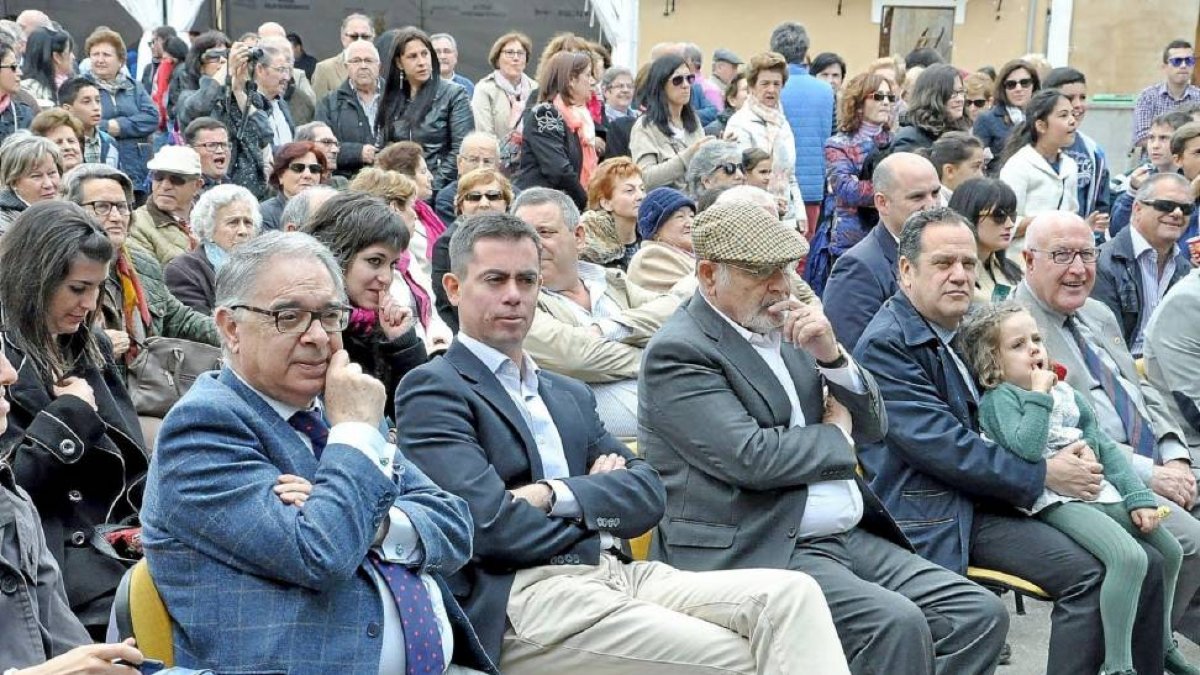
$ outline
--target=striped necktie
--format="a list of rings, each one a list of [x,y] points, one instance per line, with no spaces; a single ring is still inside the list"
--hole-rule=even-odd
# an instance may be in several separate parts
[[[1077,321],[1072,317],[1068,317],[1064,325],[1077,343],[1086,365],[1093,378],[1098,381],[1113,405],[1126,432],[1129,444],[1137,454],[1157,459],[1157,447],[1156,436],[1149,424],[1139,411],[1133,397],[1121,382],[1119,373],[1107,365],[1083,334]]]

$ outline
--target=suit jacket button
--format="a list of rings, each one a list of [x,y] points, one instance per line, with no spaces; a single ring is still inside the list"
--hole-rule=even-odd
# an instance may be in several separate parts
[[[380,634],[380,625],[374,622],[368,624],[366,631],[369,638],[377,638]]]
[[[76,503],[82,501],[82,495],[80,491],[76,490],[72,490],[68,492],[68,501]]]
[[[0,592],[6,595],[13,595],[16,591],[18,587],[18,582],[16,577],[12,575],[5,575],[0,583]]]
[[[81,531],[76,531],[71,534],[70,538],[70,542],[75,546],[83,546],[87,539],[85,534]]]
[[[796,538],[798,534],[798,531],[796,527],[792,527],[787,530],[787,538]]]
[[[59,448],[63,455],[68,456],[73,456],[76,451],[76,445],[74,441],[69,439],[64,439],[59,443]]]

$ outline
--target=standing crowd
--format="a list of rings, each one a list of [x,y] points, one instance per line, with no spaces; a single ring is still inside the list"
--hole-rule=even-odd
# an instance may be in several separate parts
[[[1193,45],[1173,40],[1163,48],[1161,78],[1137,97],[1131,134],[1138,166],[1119,180],[1103,147],[1079,129],[1089,109],[1086,74],[1031,55],[969,73],[926,47],[851,71],[836,52],[813,54],[805,27],[785,21],[750,58],[689,44],[659,43],[637,71],[612,65],[607,47],[567,32],[540,49],[519,31],[502,34],[487,53],[491,72],[475,83],[459,73],[456,38],[408,26],[382,31],[361,13],[341,21],[341,52],[321,61],[276,22],[234,39],[212,30],[185,40],[168,26],[152,32],[152,61],[134,75],[121,34],[101,26],[80,43],[40,10],[0,23],[0,619],[0,669],[4,674],[135,673],[151,662],[121,624],[122,581],[139,569],[153,580],[173,627],[168,666],[224,673],[819,673],[988,674],[1007,661],[1008,612],[996,594],[967,577],[977,567],[1034,583],[1053,600],[1046,671],[1058,675],[1200,674],[1176,640],[1200,641],[1200,515],[1193,455],[1200,445],[1200,115]]]

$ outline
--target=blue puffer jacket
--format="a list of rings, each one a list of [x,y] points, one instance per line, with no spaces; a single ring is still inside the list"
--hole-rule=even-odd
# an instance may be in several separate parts
[[[149,94],[141,84],[120,74],[114,93],[101,86],[102,118],[101,127],[106,128],[109,120],[116,119],[120,130],[114,137],[119,155],[120,169],[130,177],[134,186],[144,186],[147,172],[146,165],[152,153],[150,135],[158,129],[158,109]],[[94,82],[96,78],[93,72],[85,76]]]
[[[795,172],[798,184],[806,202],[819,203],[824,193],[825,168],[824,145],[832,130],[835,100],[832,89],[827,83],[809,75],[806,65],[788,64],[788,80],[781,93],[781,105],[793,132],[796,149],[796,161]]]

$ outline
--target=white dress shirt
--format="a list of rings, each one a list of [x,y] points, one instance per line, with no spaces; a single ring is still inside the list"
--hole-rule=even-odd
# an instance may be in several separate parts
[[[1131,354],[1136,358],[1141,357],[1144,350],[1144,332],[1150,318],[1168,290],[1170,280],[1175,274],[1176,260],[1174,249],[1170,253],[1160,273],[1159,266],[1159,254],[1141,234],[1131,225],[1130,232],[1133,251],[1140,273],[1142,284],[1142,309],[1135,337],[1130,349]]]
[[[494,374],[521,414],[535,442],[542,465],[543,480],[554,491],[554,504],[550,512],[551,516],[563,518],[580,518],[582,513],[574,494],[566,484],[559,479],[569,477],[570,471],[559,431],[539,392],[537,373],[539,369],[530,356],[525,354],[520,368],[506,355],[470,336],[465,332],[460,332],[456,339],[481,361],[489,371]],[[608,532],[600,532],[602,550],[611,548],[615,542]]]
[[[863,502],[861,493],[854,479],[815,482],[809,485],[806,504],[798,530],[799,538],[810,538],[847,532],[859,523],[863,514]],[[754,350],[763,360],[785,392],[791,408],[789,426],[793,428],[807,426],[794,382],[781,354],[782,337],[779,329],[765,335],[752,332],[734,321],[710,303],[713,310],[727,322]],[[856,393],[865,393],[866,389],[855,364],[847,354],[847,365],[839,368],[819,368],[820,373],[829,381]],[[853,441],[847,434],[847,441],[853,446]]]
[[[381,598],[383,610],[383,628],[381,636],[380,675],[391,675],[405,672],[406,663],[404,634],[396,601],[391,589],[371,564],[363,566],[369,572]],[[387,442],[377,429],[368,424],[360,422],[343,422],[331,427],[326,445],[339,444],[347,445],[361,452],[388,477],[394,479],[393,459],[397,451],[396,446]],[[399,506],[392,506],[389,512],[389,518],[381,528],[386,527],[386,533],[378,545],[371,549],[388,562],[411,566],[417,566],[424,558],[424,551],[418,535],[409,518]],[[453,632],[439,586],[429,575],[422,573],[418,575],[428,592],[441,637],[445,664],[449,666],[453,653],[454,643]],[[249,384],[234,371],[241,381],[259,396],[286,422],[301,409],[271,398]],[[311,452],[312,446],[311,438],[298,430],[294,431]],[[312,409],[322,411],[319,399]]]

